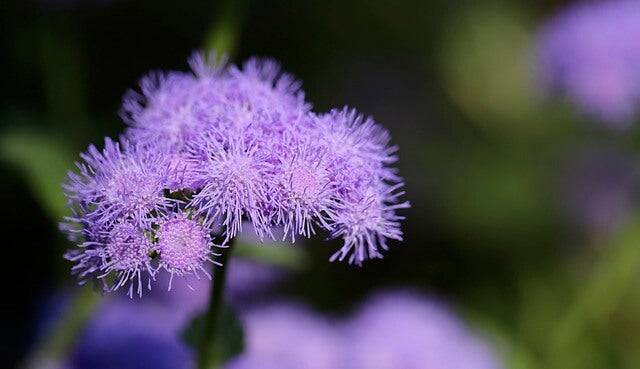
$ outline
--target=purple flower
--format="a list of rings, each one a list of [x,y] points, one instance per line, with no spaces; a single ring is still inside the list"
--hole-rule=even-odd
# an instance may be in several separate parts
[[[266,217],[264,206],[267,202],[267,195],[269,188],[269,178],[268,155],[256,142],[246,142],[240,137],[232,137],[224,141],[218,141],[215,136],[222,133],[216,131],[204,133],[201,139],[194,144],[193,156],[203,158],[196,172],[195,178],[205,184],[200,192],[193,197],[192,206],[207,217],[207,225],[219,221],[224,228],[226,236],[225,243],[242,229],[242,221],[245,216],[253,225],[257,233],[262,236],[265,232],[269,233],[269,221]]]
[[[142,294],[142,275],[152,275],[153,273],[149,255],[152,249],[152,244],[146,237],[142,229],[134,225],[126,223],[117,224],[110,230],[103,248],[98,249],[102,260],[101,270],[104,277],[114,270],[116,277],[116,281],[113,287],[114,290],[125,285],[131,281],[129,294],[132,294],[135,280],[137,280],[137,293]]]
[[[123,119],[130,127],[127,133],[129,137],[138,142],[151,143],[163,142],[175,150],[180,150],[195,135],[205,126],[211,123],[209,114],[212,106],[224,106],[224,97],[220,87],[225,84],[224,65],[213,64],[209,66],[201,54],[195,54],[189,61],[195,73],[171,72],[151,72],[140,80],[140,93],[130,89],[124,96],[120,114]],[[215,60],[215,55],[210,59]]]
[[[92,145],[81,156],[83,162],[77,163],[79,173],[69,172],[68,176],[69,180],[65,186],[65,193],[69,201],[69,206],[77,216],[69,218],[70,222],[83,223],[88,230],[109,226],[127,219],[141,226],[148,225],[151,220],[150,214],[166,212],[175,202],[165,197],[163,191],[170,176],[169,165],[165,154],[154,147],[144,147],[126,140],[115,142],[107,138],[102,152]]]
[[[345,108],[341,110],[334,110],[319,118],[318,131],[318,138],[326,148],[332,159],[332,173],[334,180],[339,186],[337,199],[340,205],[333,209],[331,233],[333,237],[340,237],[344,239],[344,246],[332,256],[332,260],[341,260],[348,258],[349,262],[361,264],[365,259],[382,257],[381,250],[388,250],[387,239],[403,240],[399,222],[403,217],[396,215],[396,210],[409,207],[409,203],[399,201],[399,197],[405,193],[398,190],[404,185],[396,170],[388,166],[397,160],[395,154],[397,147],[389,145],[389,133],[369,118],[365,118],[352,109]]]
[[[172,311],[163,306],[148,302],[133,303],[117,299],[106,303],[93,316],[79,337],[66,366],[70,369],[143,369],[151,368],[158,369],[190,369],[195,367],[193,353],[180,339],[179,331],[182,327],[177,325]]]
[[[283,226],[283,238],[290,237],[291,241],[295,243],[295,235],[310,237],[315,234],[314,225],[318,224],[325,229],[331,229],[330,219],[334,216],[334,210],[339,206],[338,197],[339,184],[335,181],[331,167],[332,161],[325,148],[308,139],[293,138],[286,141],[281,153],[280,159],[272,163],[273,179],[273,187],[272,191],[274,222]]]
[[[640,37],[640,2],[633,0],[613,0],[600,2],[587,2],[569,7],[556,16],[545,25],[540,32],[538,49],[540,76],[544,87],[548,90],[561,90],[585,113],[607,121],[617,127],[626,127],[638,111],[637,106],[640,101],[640,46],[637,41]]]
[[[357,342],[348,353],[350,368],[385,369],[403,368],[408,369],[432,368],[469,369],[497,369],[502,367],[490,346],[478,336],[472,333],[458,317],[440,303],[410,292],[388,292],[370,298],[363,306],[354,319],[350,320],[345,337],[348,342]]]
[[[320,230],[344,240],[344,246],[331,258],[359,264],[370,258],[379,258],[388,247],[387,239],[402,240],[398,210],[410,206],[401,200],[403,182],[392,165],[397,159],[397,147],[389,145],[390,134],[370,118],[366,118],[352,109],[334,110],[322,116],[312,112],[297,81],[271,60],[251,59],[240,68],[210,61],[217,58],[196,54],[190,58],[191,72],[152,73],[142,79],[139,92],[128,92],[123,100],[122,117],[130,127],[119,143],[106,138],[103,152],[91,145],[78,166],[79,173],[70,173],[65,189],[73,214],[62,227],[79,247],[67,253],[67,258],[75,263],[72,270],[84,281],[93,278],[102,280],[107,290],[117,289],[130,282],[130,290],[142,294],[142,276],[149,276],[149,289],[157,274],[169,273],[170,286],[174,275],[185,277],[207,274],[204,262],[212,262],[213,232],[217,230],[224,246],[241,231],[243,221],[248,221],[260,239],[275,237],[276,230],[284,230],[283,239],[295,240],[297,236],[310,237]],[[114,272],[117,280],[112,285],[106,282]]]
[[[278,304],[259,310],[254,310],[242,317],[245,327],[245,351],[226,365],[228,369],[249,369],[265,367],[269,368],[358,369],[405,369],[438,368],[465,369],[500,369],[502,365],[489,345],[466,327],[464,323],[442,304],[413,293],[405,292],[388,292],[371,297],[351,318],[343,320],[328,320],[298,305]]]
[[[170,290],[174,274],[180,276],[184,276],[192,274],[196,276],[201,272],[211,279],[210,273],[204,268],[205,262],[216,263],[210,258],[213,256],[210,232],[207,228],[197,222],[183,215],[178,215],[160,222],[156,233],[157,241],[155,248],[159,255],[159,265],[171,275],[169,283]]]
[[[330,321],[298,305],[280,304],[253,311],[245,315],[242,319],[245,331],[245,348],[243,353],[238,357],[232,360],[226,365],[226,369],[253,369],[257,363],[265,363],[267,368],[296,369],[302,368],[309,369],[338,369],[343,368],[344,357],[340,354],[344,344],[339,332]],[[257,367],[262,368],[262,364]]]

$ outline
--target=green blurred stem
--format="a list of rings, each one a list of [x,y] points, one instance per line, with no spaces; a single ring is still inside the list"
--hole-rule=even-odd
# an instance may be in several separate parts
[[[74,297],[67,307],[62,316],[49,331],[33,352],[24,366],[25,369],[36,369],[42,367],[47,363],[58,363],[64,360],[74,344],[78,335],[93,312],[102,300],[101,296],[94,291],[90,286],[84,286]]]
[[[218,261],[223,265],[214,272],[213,281],[210,292],[210,298],[207,312],[205,317],[203,334],[199,349],[198,366],[199,369],[210,369],[214,359],[214,354],[216,331],[216,326],[221,318],[220,314],[222,306],[224,288],[226,273],[228,266],[229,255],[233,248],[234,239],[229,242],[229,247],[223,250]]]
[[[206,51],[214,51],[219,55],[226,55],[230,58],[234,56],[238,44],[238,40],[242,24],[247,12],[249,4],[249,0],[227,0],[222,3],[219,9],[219,13],[206,37],[204,47]]]
[[[578,295],[572,304],[561,318],[551,334],[549,345],[549,358],[552,368],[568,369],[580,364],[578,359],[571,354],[577,352],[573,349],[591,329],[597,329],[608,322],[610,316],[616,309],[640,268],[640,219],[634,219],[613,238],[610,245],[606,245],[607,253],[594,270],[591,276],[583,285]]]

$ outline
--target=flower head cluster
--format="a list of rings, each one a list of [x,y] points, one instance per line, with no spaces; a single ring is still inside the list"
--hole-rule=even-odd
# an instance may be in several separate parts
[[[584,112],[617,126],[626,126],[638,112],[637,107],[640,100],[640,45],[637,41],[640,37],[640,2],[633,0],[610,0],[601,2],[587,2],[570,7],[548,22],[540,32],[538,50],[540,75],[544,87],[550,90],[559,90],[564,93]]]
[[[141,294],[145,280],[150,287],[158,272],[181,276],[207,274],[204,264],[214,260],[212,234],[217,232],[223,247],[242,230],[242,222],[249,222],[259,237],[273,237],[282,229],[286,240],[313,236],[319,229],[345,242],[332,258],[359,264],[370,258],[379,258],[388,247],[387,239],[401,240],[400,217],[395,211],[410,205],[400,200],[402,180],[391,166],[396,160],[397,147],[389,145],[390,134],[375,122],[348,108],[337,109],[323,115],[313,112],[297,81],[271,60],[251,59],[240,68],[197,54],[190,59],[191,72],[153,72],[140,80],[140,92],[130,91],[124,97],[121,114],[129,129],[117,142],[107,139],[103,150],[90,146],[76,172],[70,173],[65,189],[73,214],[63,227],[80,246],[66,255],[75,263],[74,270],[82,279],[98,278],[108,290],[128,286],[130,292]]]

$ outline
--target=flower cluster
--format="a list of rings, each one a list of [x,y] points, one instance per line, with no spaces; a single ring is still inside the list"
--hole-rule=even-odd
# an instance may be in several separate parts
[[[624,127],[638,114],[637,105],[640,100],[640,45],[637,41],[640,37],[640,2],[633,0],[611,0],[600,2],[587,2],[569,7],[546,24],[540,32],[538,49],[540,76],[544,87],[549,90],[559,90],[564,93],[584,112],[618,127]]]
[[[313,113],[298,82],[271,60],[251,59],[240,68],[197,53],[190,60],[191,72],[152,72],[140,81],[140,91],[129,91],[124,98],[120,115],[129,127],[119,140],[106,139],[103,151],[91,145],[64,187],[73,213],[62,226],[79,246],[66,253],[81,281],[98,278],[109,291],[124,287],[140,295],[145,284],[150,287],[159,271],[182,277],[207,274],[205,263],[215,261],[214,246],[225,247],[242,229],[243,222],[250,224],[260,238],[284,234],[284,238],[294,242],[297,237],[309,237],[322,230],[332,237],[344,239],[344,244],[330,259],[360,264],[368,258],[381,258],[389,239],[401,240],[400,217],[395,211],[410,206],[401,200],[403,182],[391,164],[395,162],[397,147],[391,146],[388,132],[372,120],[349,108],[337,109],[324,114]],[[213,235],[220,237],[215,245]]]

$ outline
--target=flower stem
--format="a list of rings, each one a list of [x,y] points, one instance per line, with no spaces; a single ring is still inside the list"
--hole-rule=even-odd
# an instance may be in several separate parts
[[[220,316],[220,312],[222,307],[227,261],[233,246],[233,238],[229,243],[229,247],[223,250],[218,261],[224,266],[219,268],[214,275],[210,291],[210,298],[208,308],[205,317],[203,334],[199,349],[198,366],[199,369],[210,369],[213,361],[213,354],[215,345],[216,331],[216,326],[219,322]],[[214,264],[214,269],[217,267]]]

